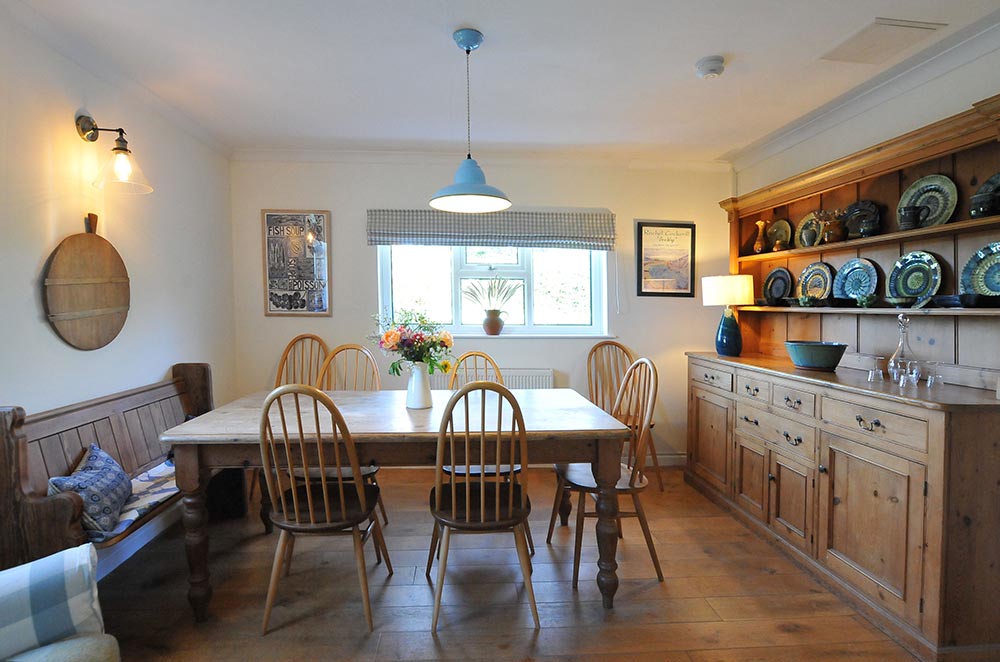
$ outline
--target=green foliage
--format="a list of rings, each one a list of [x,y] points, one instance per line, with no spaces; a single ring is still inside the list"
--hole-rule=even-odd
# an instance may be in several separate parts
[[[501,310],[505,304],[523,288],[523,281],[507,279],[501,276],[496,276],[486,281],[485,286],[481,280],[475,280],[469,283],[463,290],[463,296],[471,302],[480,305],[485,310]]]

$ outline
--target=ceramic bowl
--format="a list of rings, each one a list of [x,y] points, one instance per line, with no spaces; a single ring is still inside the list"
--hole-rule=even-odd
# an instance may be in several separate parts
[[[897,308],[904,308],[911,307],[916,302],[917,298],[915,297],[892,297],[888,296],[884,298],[889,304],[894,306]]]
[[[834,371],[846,350],[847,345],[842,343],[815,341],[785,341],[786,349],[793,363],[797,368],[822,371]]]

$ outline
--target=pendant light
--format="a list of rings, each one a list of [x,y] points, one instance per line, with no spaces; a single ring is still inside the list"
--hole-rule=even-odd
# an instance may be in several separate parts
[[[459,166],[455,174],[454,183],[444,187],[435,193],[429,203],[431,207],[443,211],[459,213],[484,213],[501,211],[510,207],[512,203],[500,189],[487,185],[483,171],[471,155],[471,130],[469,61],[471,52],[479,48],[484,38],[482,33],[474,29],[467,28],[456,30],[453,34],[454,42],[466,53],[467,157]]]

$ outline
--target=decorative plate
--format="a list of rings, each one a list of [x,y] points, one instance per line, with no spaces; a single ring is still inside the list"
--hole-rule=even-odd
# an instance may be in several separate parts
[[[960,294],[977,294],[991,296],[1000,296],[1000,242],[993,242],[978,250],[968,261],[962,270],[960,282]]]
[[[781,241],[786,247],[790,247],[790,243],[792,235],[792,228],[790,224],[787,220],[781,219],[773,222],[766,231],[766,235],[769,241],[772,246]]]
[[[822,229],[822,224],[817,217],[816,212],[811,212],[801,219],[797,227],[795,235],[795,245],[798,247],[809,247],[818,245],[821,237]]]
[[[912,307],[919,308],[925,305],[937,292],[941,283],[941,268],[935,257],[929,253],[922,251],[913,251],[903,256],[895,262],[894,266],[889,276],[887,290],[890,297],[917,297]]]
[[[831,293],[833,284],[833,274],[831,268],[828,264],[821,262],[816,262],[807,266],[802,272],[799,278],[798,287],[798,296],[810,296],[820,299],[825,299],[829,297]]]
[[[770,305],[775,305],[776,302],[791,295],[793,287],[792,286],[793,281],[792,276],[788,269],[782,267],[778,267],[770,271],[765,279],[763,286],[763,295]]]
[[[852,299],[861,296],[873,295],[876,291],[878,279],[875,266],[868,260],[859,258],[850,260],[838,270],[833,285],[833,296],[837,298]]]
[[[908,187],[901,196],[898,208],[921,205],[927,207],[931,210],[925,220],[921,223],[921,227],[929,227],[947,223],[954,211],[957,203],[957,190],[953,181],[944,175],[929,175],[916,181]]]
[[[987,194],[994,194],[1000,191],[1000,173],[996,173],[991,177],[977,190],[976,195]]]
[[[880,214],[877,206],[874,202],[867,200],[862,200],[849,205],[844,211],[840,218],[844,219],[848,232],[848,239],[853,239],[865,236],[870,236],[877,233],[880,223]]]

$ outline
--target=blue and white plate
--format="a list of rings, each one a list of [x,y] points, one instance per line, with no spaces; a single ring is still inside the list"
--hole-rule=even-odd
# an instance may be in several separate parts
[[[937,292],[941,283],[941,268],[935,257],[929,253],[922,251],[913,251],[903,256],[896,261],[888,280],[887,294],[892,297],[917,297],[912,308],[919,308],[925,305]]]
[[[833,274],[830,266],[823,262],[816,262],[807,266],[802,272],[799,278],[797,294],[801,297],[806,296],[814,297],[817,299],[827,299],[830,295],[832,291],[833,281]]]
[[[850,260],[838,270],[833,285],[833,294],[834,298],[854,299],[860,296],[872,295],[876,292],[878,280],[877,270],[870,261],[860,258]]]
[[[793,287],[793,279],[791,274],[788,269],[781,267],[777,267],[769,272],[763,284],[763,295],[770,305],[777,305],[778,301],[791,295]]]
[[[971,257],[962,270],[960,282],[960,294],[977,294],[991,296],[1000,296],[1000,242],[993,242],[980,249]]]

